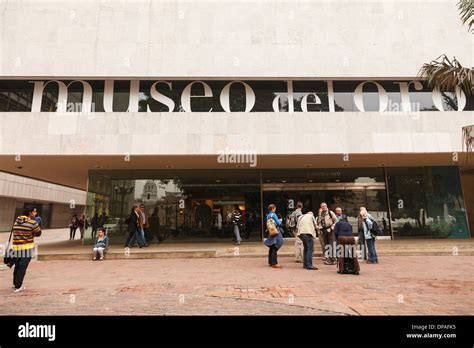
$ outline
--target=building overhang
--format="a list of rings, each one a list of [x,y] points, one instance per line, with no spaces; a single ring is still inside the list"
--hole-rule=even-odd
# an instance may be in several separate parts
[[[0,171],[11,173],[83,190],[87,189],[88,172],[96,170],[112,170],[129,171],[129,178],[146,178],[153,170],[180,169],[215,169],[238,170],[272,169],[279,168],[294,169],[314,168],[353,168],[376,167],[435,166],[459,166],[466,169],[474,167],[474,155],[463,152],[458,154],[448,153],[390,153],[368,154],[303,154],[281,155],[257,155],[255,166],[243,158],[238,162],[231,160],[227,163],[218,162],[218,155],[131,155],[127,158],[123,156],[111,155],[107,156],[89,155],[21,155],[21,161],[16,161],[14,155],[0,155]]]

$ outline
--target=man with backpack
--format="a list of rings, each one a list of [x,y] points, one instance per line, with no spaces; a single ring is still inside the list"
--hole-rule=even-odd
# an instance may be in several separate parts
[[[377,223],[367,211],[365,207],[360,207],[360,214],[362,221],[362,230],[364,239],[367,244],[368,254],[368,259],[365,263],[374,264],[378,264],[378,257],[375,246],[375,241],[377,236],[382,234],[382,231]]]
[[[298,200],[295,211],[290,214],[287,219],[287,227],[288,231],[294,235],[295,239],[295,261],[298,263],[303,263],[304,259],[304,253],[303,255],[304,247],[303,242],[297,233],[297,227],[298,219],[303,215],[302,211],[303,207],[303,203]]]
[[[335,235],[334,230],[337,219],[335,213],[328,209],[328,205],[324,202],[320,204],[320,209],[317,220],[317,227],[319,231],[319,237],[321,242],[321,246],[324,246],[323,253],[325,257],[324,265],[334,265],[336,262],[335,252],[336,250]]]

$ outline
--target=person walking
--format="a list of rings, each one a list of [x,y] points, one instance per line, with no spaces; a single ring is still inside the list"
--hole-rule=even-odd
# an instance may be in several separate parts
[[[240,209],[238,205],[234,205],[234,207],[232,215],[233,231],[235,236],[235,245],[240,245],[241,241],[242,241],[240,233],[240,229],[242,226],[242,215]]]
[[[84,214],[83,214],[79,220],[78,222],[80,233],[80,239],[82,240],[84,237],[84,233],[86,222],[86,218]]]
[[[79,221],[76,214],[75,213],[69,221],[70,235],[70,240],[74,240],[76,231],[79,226]]]
[[[317,270],[318,268],[313,266],[314,241],[316,237],[317,222],[314,216],[313,212],[309,211],[298,219],[297,228],[297,233],[303,244],[304,250],[303,249],[304,259],[304,263],[303,268],[310,270]]]
[[[128,230],[129,234],[126,240],[124,248],[130,248],[130,244],[133,238],[137,241],[140,249],[144,246],[144,242],[141,235],[139,219],[140,219],[139,214],[139,207],[135,205],[134,205],[130,214],[126,221],[128,224]]]
[[[97,231],[100,226],[100,220],[98,214],[99,213],[95,213],[91,220],[91,236],[92,240],[95,240]]]
[[[148,234],[148,228],[149,226],[148,221],[145,210],[145,206],[144,204],[140,204],[138,214],[139,212],[139,221],[141,237],[142,237],[142,241],[144,241],[144,245],[145,247],[149,246],[150,239],[151,239],[149,235]]]
[[[17,217],[12,228],[12,232],[13,244],[12,249],[14,262],[13,283],[13,291],[17,293],[25,290],[23,283],[28,266],[33,256],[35,245],[34,238],[41,236],[41,229],[35,219],[38,210],[34,207],[26,207],[23,212],[23,215]]]
[[[274,225],[278,232],[274,235],[270,235],[265,239],[264,244],[269,248],[268,259],[268,263],[270,267],[277,268],[282,268],[282,266],[278,264],[277,255],[278,250],[280,249],[284,242],[284,240],[281,231],[281,221],[278,217],[276,213],[276,207],[273,203],[268,206],[268,213],[266,217],[267,225],[267,231],[268,227]]]
[[[335,213],[328,209],[328,205],[324,202],[320,204],[320,211],[318,215],[317,222],[318,229],[320,232],[320,238],[323,238],[324,245],[323,254],[325,257],[324,265],[334,265],[336,261],[335,256],[335,241],[334,230],[335,224],[337,220]]]
[[[304,263],[304,247],[303,242],[300,238],[298,234],[297,229],[298,220],[303,214],[302,210],[303,208],[303,203],[298,200],[295,211],[292,212],[287,218],[287,229],[295,238],[294,253],[295,251],[295,262],[300,263]]]
[[[376,251],[375,243],[376,237],[371,231],[374,224],[374,222],[371,216],[367,211],[365,207],[361,207],[360,213],[362,220],[362,226],[363,230],[364,238],[367,244],[368,254],[368,259],[365,263],[374,264],[378,263],[378,257]]]

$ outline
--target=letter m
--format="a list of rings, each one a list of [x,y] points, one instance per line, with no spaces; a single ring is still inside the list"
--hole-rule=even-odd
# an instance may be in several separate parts
[[[34,84],[34,90],[32,106],[32,112],[41,112],[41,108],[43,95],[45,87],[50,83],[56,83],[58,86],[58,97],[57,112],[67,112],[67,106],[68,90],[71,84],[78,82],[82,84],[83,88],[82,109],[83,112],[91,112],[92,100],[92,87],[88,82],[80,80],[75,80],[66,85],[64,82],[57,80],[52,80],[48,81],[28,81]]]

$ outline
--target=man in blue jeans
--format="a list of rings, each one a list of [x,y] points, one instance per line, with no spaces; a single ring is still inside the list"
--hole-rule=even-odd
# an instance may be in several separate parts
[[[297,227],[297,233],[298,237],[302,240],[304,248],[303,253],[303,268],[310,270],[317,270],[317,267],[313,267],[313,261],[314,241],[316,237],[316,233],[317,223],[315,217],[311,211],[298,218]]]

